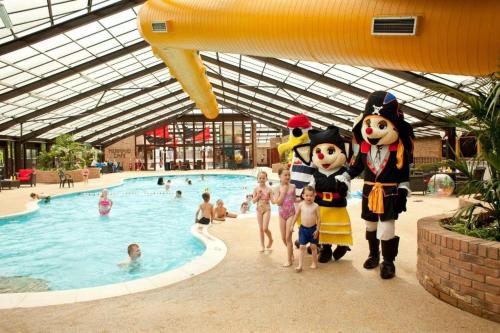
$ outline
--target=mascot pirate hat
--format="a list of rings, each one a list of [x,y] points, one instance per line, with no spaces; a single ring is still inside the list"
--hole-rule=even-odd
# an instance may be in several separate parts
[[[345,149],[344,141],[340,135],[338,127],[333,126],[328,126],[326,130],[321,131],[315,130],[310,130],[309,133],[310,143],[310,147],[313,148],[318,145],[324,143],[330,143],[335,145],[340,148],[343,154],[347,156]],[[312,148],[311,153],[312,155]]]
[[[368,96],[368,99],[363,113],[353,128],[353,137],[356,143],[361,143],[363,139],[361,132],[362,125],[364,120],[367,116],[376,115],[380,116],[390,121],[395,127],[399,134],[399,138],[405,149],[411,154],[413,150],[413,141],[414,135],[413,130],[410,124],[404,120],[404,115],[395,96],[388,92],[382,91],[375,91]]]

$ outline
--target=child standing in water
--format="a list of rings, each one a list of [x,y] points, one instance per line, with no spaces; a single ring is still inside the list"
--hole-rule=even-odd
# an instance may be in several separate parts
[[[281,236],[284,244],[287,248],[287,261],[282,265],[285,267],[290,267],[293,263],[293,245],[292,240],[293,220],[295,213],[295,185],[290,183],[290,171],[287,169],[281,168],[278,172],[280,179],[280,183],[278,196],[275,196],[272,202],[279,206],[279,215]]]
[[[269,225],[271,210],[270,204],[271,194],[271,188],[266,185],[267,177],[267,173],[263,171],[260,171],[257,177],[258,179],[258,186],[254,188],[253,195],[253,202],[257,204],[257,219],[259,224],[260,238],[261,248],[260,252],[263,252],[265,250],[264,243],[266,234],[268,236],[268,240],[267,249],[271,249],[272,244],[273,242],[272,235],[268,227]]]
[[[100,197],[98,205],[98,209],[101,216],[105,216],[109,214],[110,211],[113,204],[112,200],[107,197],[109,193],[107,189],[104,189],[101,194]]]
[[[319,237],[320,219],[320,214],[319,205],[314,202],[315,194],[315,189],[309,185],[304,187],[303,194],[304,200],[298,206],[292,222],[295,223],[300,215],[301,219],[301,224],[299,228],[299,241],[300,245],[299,264],[295,269],[297,273],[302,271],[304,257],[307,243],[310,243],[312,254],[312,265],[309,267],[316,270],[318,262],[317,251],[317,246]]]

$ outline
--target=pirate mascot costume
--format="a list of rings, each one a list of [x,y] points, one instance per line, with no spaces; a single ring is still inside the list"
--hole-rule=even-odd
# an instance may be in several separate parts
[[[315,188],[316,194],[315,202],[320,206],[320,219],[319,242],[322,246],[319,261],[325,263],[333,259],[338,260],[344,256],[350,250],[349,245],[352,245],[352,234],[350,220],[346,207],[347,205],[347,198],[348,186],[334,177],[344,174],[346,171],[345,165],[347,157],[345,150],[344,142],[337,127],[331,125],[324,131],[309,130],[310,144],[295,147],[295,154],[306,164],[313,164],[316,168],[313,173],[313,178],[310,184]],[[337,244],[336,248],[332,253],[331,244]]]
[[[379,265],[380,257],[379,245],[381,245],[383,261],[380,267],[380,274],[382,279],[389,279],[395,276],[394,260],[398,253],[399,237],[395,235],[395,223],[399,214],[406,210],[406,203],[409,190],[409,167],[413,145],[412,140],[414,136],[411,125],[405,121],[403,114],[396,99],[392,94],[381,91],[377,91],[370,94],[363,113],[353,129],[353,137],[360,146],[359,152],[350,168],[338,179],[347,183],[364,171],[364,181],[362,203],[362,217],[366,224],[366,238],[369,244],[370,254],[364,264],[364,268],[373,269]]]

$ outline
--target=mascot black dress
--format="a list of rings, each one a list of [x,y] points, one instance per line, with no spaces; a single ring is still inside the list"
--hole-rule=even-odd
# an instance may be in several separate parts
[[[352,245],[352,234],[350,220],[346,207],[348,187],[345,183],[339,181],[334,177],[344,174],[346,171],[345,165],[347,158],[343,139],[340,135],[337,127],[329,126],[325,131],[309,130],[310,145],[299,145],[294,148],[296,154],[304,163],[308,165],[312,163],[316,168],[313,173],[313,178],[310,184],[315,188],[316,194],[315,202],[320,206],[320,223],[319,242],[322,246],[319,258],[319,262],[325,263],[333,259],[338,260],[344,256],[350,250],[349,245]],[[333,253],[331,248],[332,244],[336,244],[337,246]]]
[[[406,210],[406,202],[409,191],[409,166],[411,161],[413,145],[412,140],[414,136],[412,128],[405,120],[396,98],[392,94],[381,91],[377,91],[370,94],[363,113],[353,129],[353,136],[360,146],[359,152],[349,169],[336,179],[348,182],[353,178],[364,172],[364,184],[362,194],[362,217],[366,224],[366,238],[369,244],[370,254],[363,267],[370,270],[379,266],[380,256],[379,245],[381,245],[383,261],[380,267],[380,276],[384,279],[394,278],[396,271],[394,261],[398,253],[399,237],[395,235],[395,222],[398,218],[399,214]]]

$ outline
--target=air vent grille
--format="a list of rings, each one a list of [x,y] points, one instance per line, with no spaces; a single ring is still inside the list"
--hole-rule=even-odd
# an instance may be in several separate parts
[[[165,22],[152,22],[152,31],[155,32],[167,32],[167,23]]]
[[[415,16],[413,17],[381,17],[373,18],[372,27],[372,35],[416,35],[417,17]]]

